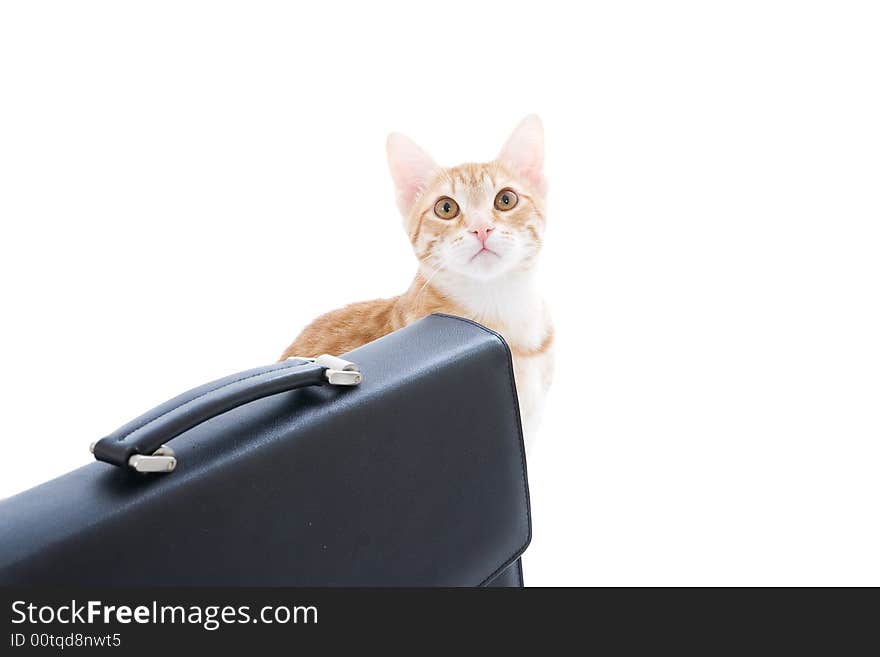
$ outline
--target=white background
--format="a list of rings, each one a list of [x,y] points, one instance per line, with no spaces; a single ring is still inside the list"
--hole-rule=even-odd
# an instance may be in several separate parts
[[[491,159],[521,116],[535,111],[545,119],[551,202],[542,281],[558,327],[558,370],[536,451],[529,456],[535,536],[524,563],[528,585],[879,584],[880,314],[878,307],[880,228],[880,22],[870,3],[585,3],[447,2],[386,4],[166,2],[3,3],[0,13],[0,257],[2,288],[0,496],[10,495],[89,461],[88,444],[163,399],[215,377],[272,361],[311,317],[347,302],[400,293],[414,274],[414,260],[399,221],[384,157],[384,136],[393,129],[409,133],[442,163]]]

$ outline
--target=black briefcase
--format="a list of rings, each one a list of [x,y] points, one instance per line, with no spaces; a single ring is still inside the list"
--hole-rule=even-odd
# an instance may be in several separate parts
[[[180,395],[92,445],[97,462],[0,502],[0,585],[172,586],[523,586],[520,558],[531,538],[526,463],[510,352],[501,336],[467,319],[435,314],[338,358],[295,359],[227,377]]]

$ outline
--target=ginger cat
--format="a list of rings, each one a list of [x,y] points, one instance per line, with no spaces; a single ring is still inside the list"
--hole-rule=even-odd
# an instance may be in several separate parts
[[[325,353],[340,355],[437,311],[469,318],[502,334],[511,350],[527,448],[532,444],[544,398],[553,374],[553,329],[549,313],[535,286],[534,273],[546,222],[545,209],[546,185],[543,174],[543,129],[539,118],[533,115],[524,119],[512,134],[494,162],[464,165],[440,169],[424,151],[402,134],[390,134],[387,144],[388,160],[406,230],[420,264],[409,289],[398,297],[354,303],[316,318],[284,352],[282,359],[292,356],[312,357]]]

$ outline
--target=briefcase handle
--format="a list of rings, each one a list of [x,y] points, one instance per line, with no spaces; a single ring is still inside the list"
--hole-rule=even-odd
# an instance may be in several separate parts
[[[279,363],[234,374],[190,390],[158,406],[121,427],[90,446],[96,459],[122,467],[131,467],[140,472],[170,472],[177,466],[177,460],[172,449],[165,444],[177,436],[205,421],[249,402],[278,393],[308,386],[333,385],[358,385],[363,377],[355,364],[335,356],[324,355],[314,359],[291,358]]]

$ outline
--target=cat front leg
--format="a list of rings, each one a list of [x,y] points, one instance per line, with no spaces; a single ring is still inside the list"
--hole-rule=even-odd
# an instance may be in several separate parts
[[[536,441],[545,399],[552,378],[553,362],[553,356],[552,349],[539,355],[518,357],[514,357],[514,371],[525,445],[527,452],[531,451]]]

